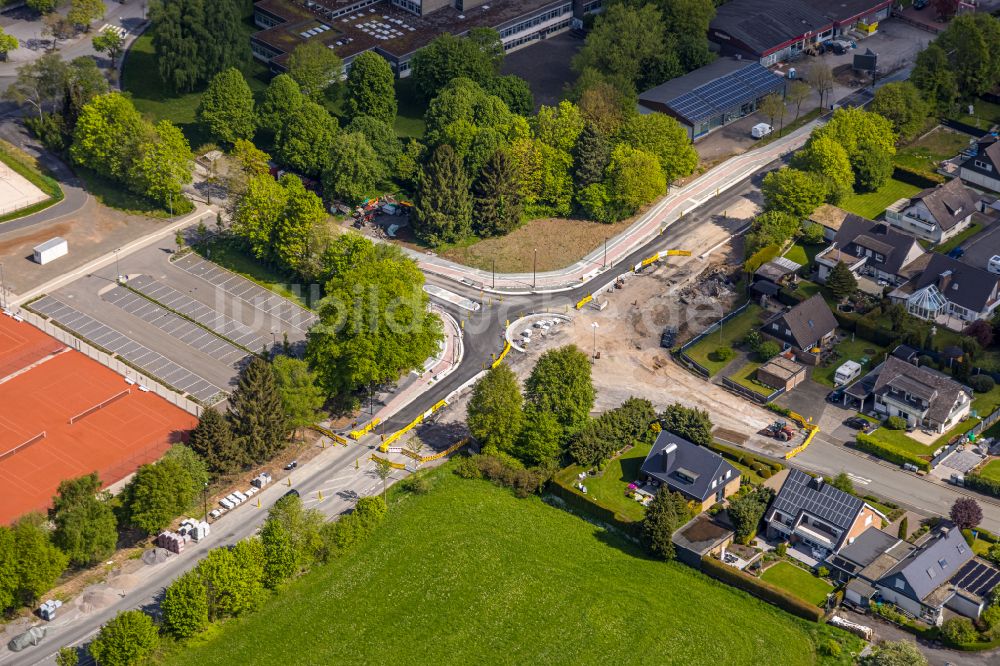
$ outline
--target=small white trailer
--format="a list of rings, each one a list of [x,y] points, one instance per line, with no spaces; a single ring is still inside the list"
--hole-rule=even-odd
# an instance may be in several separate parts
[[[43,265],[68,254],[68,244],[66,240],[60,237],[55,237],[33,248],[34,257],[34,261],[39,264]]]

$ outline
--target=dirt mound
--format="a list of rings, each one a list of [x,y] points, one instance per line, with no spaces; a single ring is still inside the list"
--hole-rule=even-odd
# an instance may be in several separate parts
[[[146,551],[142,554],[141,559],[145,565],[153,565],[165,562],[170,556],[170,552],[163,548],[158,547]]]

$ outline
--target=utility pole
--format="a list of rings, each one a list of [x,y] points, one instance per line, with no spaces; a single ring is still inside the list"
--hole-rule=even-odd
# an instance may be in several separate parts
[[[208,482],[204,482],[203,493],[203,497],[205,516],[204,520],[207,522],[209,517],[207,499]]]
[[[492,261],[492,286],[495,290],[495,258],[493,258]]]
[[[606,268],[607,266],[607,247],[608,239],[606,236],[604,243],[604,250],[603,267]]]
[[[592,358],[595,359],[597,358],[596,339],[597,329],[599,328],[599,324],[596,322],[592,322],[593,336],[593,353]]]

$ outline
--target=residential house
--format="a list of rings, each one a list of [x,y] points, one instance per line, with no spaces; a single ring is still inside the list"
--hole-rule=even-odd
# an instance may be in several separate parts
[[[837,327],[837,321],[822,296],[818,294],[768,319],[760,329],[762,333],[778,341],[785,350],[791,349],[796,359],[809,365],[814,365],[818,363],[821,349],[829,344]]]
[[[959,170],[959,177],[964,181],[973,185],[995,192],[1000,192],[1000,143],[996,134],[988,134],[978,141],[973,155],[965,159],[961,164]]]
[[[671,491],[680,493],[693,502],[703,511],[735,493],[740,488],[740,472],[716,453],[664,430],[658,436],[640,469],[642,477],[654,485],[666,485]]]
[[[731,0],[718,7],[709,29],[709,39],[718,44],[723,55],[737,55],[755,60],[766,66],[794,58],[822,43],[849,33],[853,29],[858,28],[870,33],[876,29],[878,22],[889,17],[891,1],[887,0],[846,0],[834,3],[817,0]]]
[[[703,556],[719,554],[731,544],[734,538],[734,530],[728,521],[727,512],[721,512],[715,517],[703,512],[696,516],[683,526],[674,531],[671,539],[675,547],[676,556],[678,560],[696,569],[701,569]]]
[[[897,286],[909,280],[918,261],[926,253],[913,236],[900,232],[884,223],[877,223],[850,213],[841,222],[831,245],[816,256],[817,279],[824,284],[837,263],[842,262],[858,277],[868,277],[882,285]]]
[[[950,524],[945,524],[935,530],[914,549],[878,578],[874,586],[882,600],[892,603],[912,615],[926,620],[933,624],[941,624],[943,610],[956,594],[956,587],[950,580],[975,556],[958,528]]]
[[[823,229],[824,239],[829,242],[834,241],[836,235],[839,231],[844,220],[853,215],[842,209],[832,205],[824,203],[817,208],[806,220],[813,225],[820,225]]]
[[[858,382],[845,389],[845,395],[857,401],[859,408],[865,411],[872,410],[883,417],[898,416],[906,420],[908,427],[923,429],[938,433],[945,433],[969,414],[972,402],[972,389],[933,369],[916,365],[889,355],[884,361]]]
[[[959,330],[964,329],[968,322],[991,318],[1000,301],[1000,276],[983,269],[970,266],[958,260],[939,253],[931,253],[922,264],[918,274],[888,295],[893,302],[903,303],[910,314]]]
[[[870,527],[881,527],[887,520],[882,514],[863,500],[829,485],[820,477],[814,478],[797,469],[791,469],[765,516],[768,539],[786,539],[793,544],[802,544],[809,548],[834,553],[853,541]]]
[[[882,575],[916,547],[873,526],[866,529],[851,543],[845,546],[826,562],[834,580],[840,582],[847,582],[858,579],[872,586],[880,579]],[[847,600],[858,606],[865,606],[869,597],[861,598],[846,595]]]
[[[935,187],[926,189],[911,197],[898,200],[886,209],[885,218],[888,223],[903,231],[936,244],[946,241],[969,227],[977,210],[977,199],[973,192],[962,183],[961,179],[957,178]]]

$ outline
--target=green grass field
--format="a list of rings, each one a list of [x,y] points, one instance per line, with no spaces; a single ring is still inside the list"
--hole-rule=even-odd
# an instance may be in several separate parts
[[[776,387],[769,387],[759,382],[755,378],[757,369],[763,364],[755,361],[749,361],[729,376],[730,379],[740,385],[762,396],[768,396],[776,390]]]
[[[645,514],[645,508],[633,499],[625,495],[628,484],[639,478],[641,465],[651,449],[651,445],[643,444],[634,447],[621,456],[612,460],[606,465],[602,475],[587,478],[584,482],[587,488],[589,496],[600,504],[619,513],[622,517],[636,521],[642,520]],[[571,482],[584,469],[575,464],[563,472]]]
[[[820,251],[824,249],[825,245],[804,245],[801,243],[795,243],[783,256],[803,266],[807,266],[811,265],[815,257]]]
[[[396,80],[396,90],[398,110],[394,125],[397,136],[404,138],[422,138],[425,129],[424,115],[426,111],[426,105],[420,100],[415,88],[413,76]]]
[[[965,114],[954,116],[954,119],[966,124],[974,126],[984,131],[989,130],[991,126],[1000,122],[1000,105],[998,105],[977,99],[974,104],[974,115]],[[959,106],[963,111],[968,109],[964,106]]]
[[[899,149],[893,161],[898,165],[914,169],[930,172],[935,172],[940,162],[954,157],[969,146],[970,136],[944,127],[938,127],[921,138]]]
[[[175,92],[165,85],[160,78],[153,46],[151,33],[147,31],[136,40],[126,56],[122,81],[124,90],[130,93],[137,109],[155,122],[166,118],[182,129],[193,150],[209,143],[211,138],[203,127],[196,120],[196,113],[205,85],[192,92]],[[266,87],[270,79],[268,67],[250,56],[249,47],[242,70],[251,88],[258,97]],[[254,26],[250,15],[241,23],[248,46],[250,36],[259,29]]]
[[[761,575],[761,579],[783,589],[805,601],[820,606],[824,604],[828,593],[832,592],[833,588],[830,584],[795,565],[785,562],[780,562],[770,567]]]
[[[706,337],[686,351],[689,357],[704,367],[713,375],[727,365],[729,361],[715,361],[710,358],[710,354],[721,346],[737,346],[750,330],[760,325],[760,318],[761,308],[752,303],[746,310],[736,317],[726,322],[722,327],[721,331],[716,331]]]
[[[919,456],[930,456],[936,448],[935,444],[926,445],[911,438],[907,435],[905,430],[892,430],[883,426],[870,433],[870,436],[883,443],[893,448]]]
[[[870,219],[875,219],[884,212],[887,207],[899,199],[909,197],[919,192],[920,188],[891,178],[884,186],[875,192],[859,194],[854,192],[843,198],[838,205],[845,210]]]
[[[168,651],[162,660],[168,664],[300,663],[313,664],[405,662],[419,664],[515,663],[594,664],[645,662],[706,666],[848,664],[861,641],[827,626],[805,622],[678,563],[667,563],[648,558],[635,546],[536,497],[521,500],[488,482],[462,480],[445,469],[429,477],[434,488],[427,494],[404,496],[392,492],[389,517],[372,539],[346,557],[306,575],[271,597],[257,613],[228,623],[203,640]],[[843,657],[818,657],[817,645],[832,635],[844,643]]]
[[[223,267],[307,308],[309,295],[291,290],[289,286],[291,282],[289,278],[230,244],[223,242],[217,242],[196,248],[199,254]]]
[[[981,476],[996,481],[1000,481],[1000,460],[992,460],[984,466],[981,472]]]

